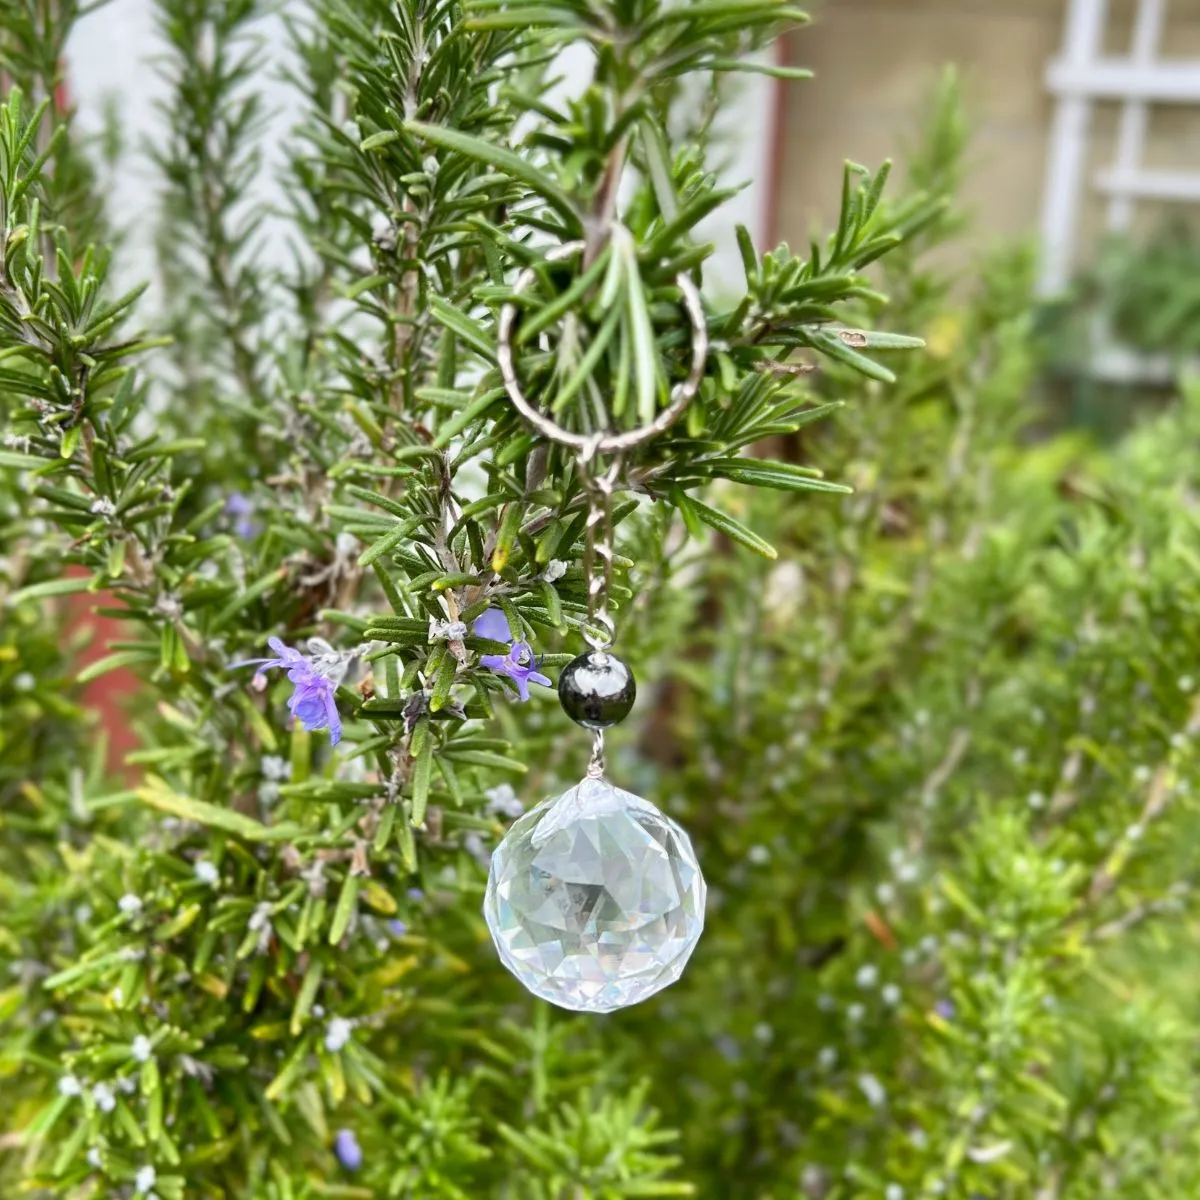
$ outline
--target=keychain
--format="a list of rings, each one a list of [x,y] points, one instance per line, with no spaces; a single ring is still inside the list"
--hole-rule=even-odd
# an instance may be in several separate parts
[[[700,936],[704,923],[705,884],[687,832],[649,801],[613,786],[605,777],[604,731],[624,719],[632,708],[637,690],[632,670],[612,652],[616,629],[607,609],[613,569],[612,495],[622,480],[625,453],[664,432],[682,415],[697,393],[707,357],[708,340],[699,291],[683,273],[676,278],[692,327],[692,365],[687,379],[673,387],[670,405],[643,427],[616,433],[582,434],[564,429],[526,400],[516,376],[512,344],[517,305],[507,302],[500,312],[498,360],[507,394],[521,415],[541,436],[576,451],[579,476],[588,500],[584,567],[588,611],[581,630],[588,649],[563,668],[557,688],[566,715],[593,734],[593,748],[584,780],[560,795],[542,802],[515,822],[492,856],[484,908],[487,924],[503,963],[532,993],[561,1007],[584,1012],[607,1012],[643,1001],[679,978]],[[554,249],[544,261],[556,261],[584,251],[580,241]],[[536,275],[527,267],[516,279],[514,296],[529,286]]]

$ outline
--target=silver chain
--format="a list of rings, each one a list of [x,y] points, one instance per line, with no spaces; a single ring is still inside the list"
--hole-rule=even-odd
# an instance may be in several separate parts
[[[607,652],[615,638],[615,626],[607,608],[612,584],[615,552],[613,538],[612,499],[621,475],[623,461],[620,455],[615,456],[607,470],[596,474],[593,469],[599,438],[594,436],[576,460],[581,485],[587,497],[588,509],[585,527],[585,550],[583,566],[587,598],[587,614],[582,630],[585,642],[599,653]],[[597,558],[600,562],[600,569],[597,573]]]

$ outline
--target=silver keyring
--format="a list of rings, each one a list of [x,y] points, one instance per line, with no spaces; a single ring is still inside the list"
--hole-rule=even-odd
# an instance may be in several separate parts
[[[497,357],[506,391],[515,408],[536,431],[549,440],[587,452],[591,456],[627,451],[667,431],[685,411],[698,392],[708,354],[708,334],[699,291],[688,275],[681,273],[676,278],[692,327],[692,345],[693,359],[688,378],[672,387],[671,403],[648,425],[621,433],[603,434],[579,434],[563,428],[531,404],[522,392],[515,372],[512,335],[518,307],[510,300],[503,305],[499,316]],[[582,251],[585,245],[581,240],[560,245],[545,255],[543,262],[560,261]],[[535,267],[527,267],[517,276],[512,293],[517,296],[534,281],[536,274]]]

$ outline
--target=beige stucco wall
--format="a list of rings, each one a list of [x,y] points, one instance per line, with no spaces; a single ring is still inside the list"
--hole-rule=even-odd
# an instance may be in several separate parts
[[[889,156],[903,163],[903,150],[919,133],[921,111],[943,63],[958,64],[974,136],[965,198],[975,212],[981,235],[999,237],[1036,232],[1040,220],[1052,102],[1044,86],[1046,64],[1060,52],[1067,0],[819,0],[812,8],[815,23],[790,39],[789,61],[815,70],[815,80],[786,86],[776,202],[778,235],[797,245],[836,217],[842,162],[848,158],[873,166]],[[1152,111],[1145,160],[1148,165],[1200,171],[1200,111],[1160,106]],[[1162,53],[1175,57],[1200,57],[1200,0],[1171,0]],[[1110,164],[1118,122],[1117,104],[1096,105],[1088,177]],[[1105,53],[1128,54],[1136,0],[1113,0]],[[1093,246],[1103,226],[1103,199],[1092,193],[1080,217],[1081,247]],[[1139,212],[1142,229],[1161,219],[1163,208],[1150,204]]]

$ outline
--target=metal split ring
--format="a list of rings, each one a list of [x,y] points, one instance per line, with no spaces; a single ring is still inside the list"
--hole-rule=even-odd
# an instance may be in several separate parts
[[[497,357],[505,389],[515,408],[536,431],[549,440],[582,451],[589,460],[600,454],[618,453],[629,450],[667,431],[685,411],[698,392],[708,356],[708,333],[699,291],[689,276],[681,272],[676,278],[692,328],[692,364],[687,378],[673,386],[670,403],[650,424],[620,433],[584,434],[565,429],[531,404],[522,391],[515,370],[512,335],[518,306],[511,300],[504,304],[499,315]],[[582,240],[559,245],[544,256],[543,262],[557,262],[581,252],[584,248]],[[522,270],[515,282],[512,294],[518,295],[534,281],[537,271],[531,266]]]

